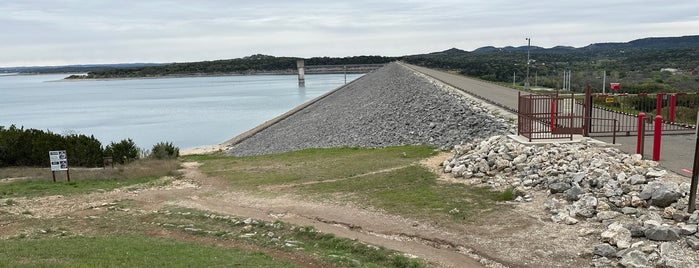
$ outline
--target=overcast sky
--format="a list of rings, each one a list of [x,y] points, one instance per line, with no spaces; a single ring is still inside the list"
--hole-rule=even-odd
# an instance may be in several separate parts
[[[547,48],[560,45],[580,47],[599,42],[624,42],[646,37],[667,37],[699,34],[699,1],[633,0],[601,0],[569,1],[552,0],[522,1],[509,0],[457,1],[423,0],[372,1],[366,0],[338,1],[219,0],[177,1],[153,0],[0,0],[0,67],[21,66],[145,62],[182,62],[237,58],[255,54],[303,57],[327,56],[336,57],[363,55],[397,56],[441,51],[454,47],[470,51],[483,46],[526,46],[526,37],[530,37],[533,45]]]

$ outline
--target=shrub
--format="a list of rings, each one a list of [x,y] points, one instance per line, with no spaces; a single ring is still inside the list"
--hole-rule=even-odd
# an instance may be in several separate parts
[[[59,135],[51,132],[34,129],[19,128],[12,124],[8,129],[0,125],[0,167],[11,166],[47,166],[48,152],[55,150],[66,150],[68,154],[69,166],[83,166],[88,167],[101,165],[102,161],[102,150],[101,143],[93,136],[89,136],[78,134]]]
[[[174,146],[171,142],[159,142],[153,146],[150,156],[151,158],[160,159],[170,159],[179,157],[179,148]]]
[[[115,162],[123,164],[128,162],[139,158],[139,149],[131,138],[122,140],[118,143],[112,142],[105,148],[105,155],[112,157]]]

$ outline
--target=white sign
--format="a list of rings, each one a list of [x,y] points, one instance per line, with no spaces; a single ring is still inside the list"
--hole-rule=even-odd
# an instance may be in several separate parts
[[[67,155],[65,150],[61,150],[63,151],[50,151],[49,154],[50,162],[52,171],[61,171],[68,170],[68,162]]]

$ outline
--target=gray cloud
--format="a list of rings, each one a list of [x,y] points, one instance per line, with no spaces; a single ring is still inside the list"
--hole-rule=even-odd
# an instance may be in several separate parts
[[[503,46],[525,46],[525,37],[531,37],[534,45],[549,47],[557,45],[583,46],[591,43],[611,41],[624,41],[653,36],[675,36],[696,34],[699,23],[699,3],[646,0],[600,1],[525,1],[505,0],[483,1],[241,1],[208,0],[204,1],[41,1],[17,1],[0,3],[0,33],[3,37],[0,47],[0,66],[133,62],[177,62],[233,58],[258,53],[286,56],[310,57],[314,56],[401,55],[430,52],[456,47],[469,50],[488,45]]]

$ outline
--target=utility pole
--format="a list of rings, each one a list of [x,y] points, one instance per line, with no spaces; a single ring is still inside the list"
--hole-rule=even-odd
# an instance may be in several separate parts
[[[513,72],[513,87],[515,87],[516,77],[516,72]]]
[[[528,36],[526,39],[528,43],[527,48],[527,60],[526,73],[527,71],[525,85],[525,90],[529,90],[530,83],[529,82],[529,74],[530,56],[530,46],[531,40]]]
[[[602,85],[602,93],[605,94],[606,94],[606,70],[603,70]]]

